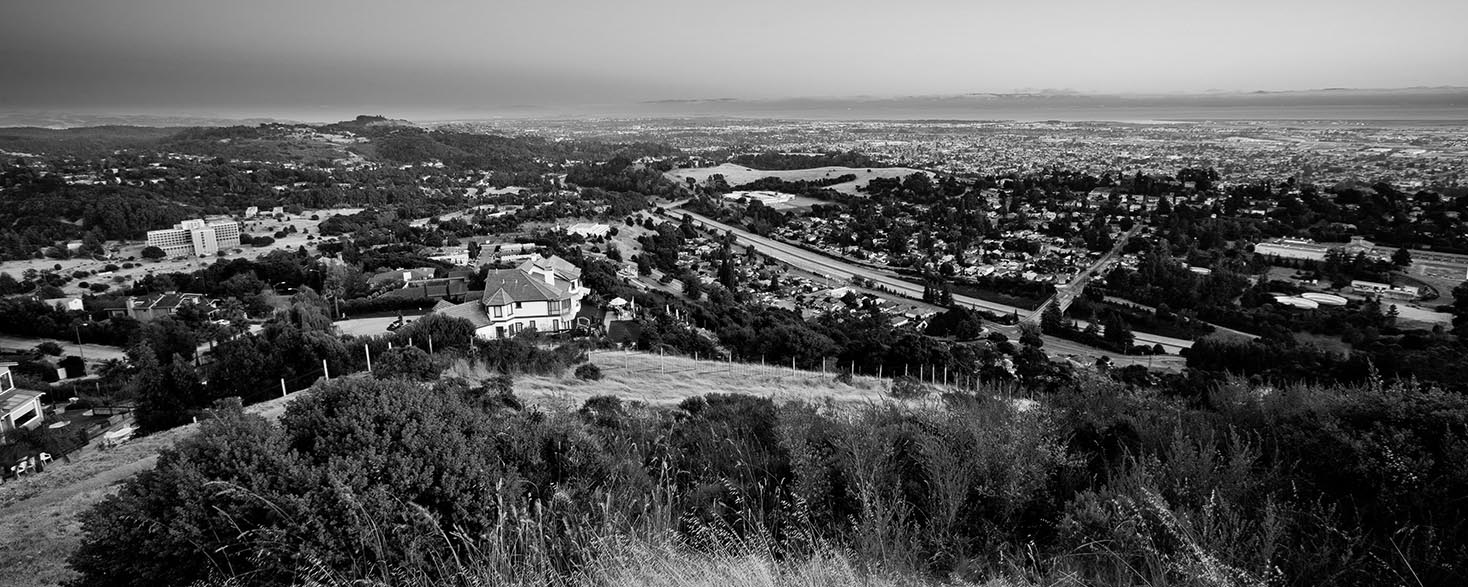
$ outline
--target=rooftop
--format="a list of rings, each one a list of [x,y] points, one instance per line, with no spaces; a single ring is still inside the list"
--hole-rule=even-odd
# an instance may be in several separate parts
[[[35,399],[43,395],[45,392],[26,390],[17,388],[0,393],[0,414],[7,414],[28,404]]]

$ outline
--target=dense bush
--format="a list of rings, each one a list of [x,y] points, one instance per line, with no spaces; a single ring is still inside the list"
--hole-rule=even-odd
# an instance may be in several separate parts
[[[548,349],[538,344],[540,336],[534,331],[527,331],[513,338],[484,340],[475,340],[475,359],[489,369],[503,373],[545,375],[560,374],[571,366],[586,361],[586,349],[572,345],[563,345]]]
[[[379,379],[402,378],[419,381],[430,381],[437,378],[442,369],[427,352],[415,347],[397,347],[389,350],[381,355],[373,365],[372,375]]]
[[[426,584],[506,583],[583,571],[608,543],[674,532],[690,547],[715,551],[737,543],[781,559],[798,559],[835,546],[863,565],[954,580],[1123,585],[1397,584],[1414,575],[1424,584],[1462,584],[1468,556],[1468,475],[1468,399],[1417,387],[1263,389],[1236,382],[1214,387],[1204,409],[1100,380],[1045,396],[1037,406],[1004,401],[1000,389],[941,397],[943,402],[834,408],[737,395],[695,396],[670,409],[635,405],[602,395],[572,409],[519,410],[503,376],[481,389],[453,379],[434,385],[366,379],[335,380],[293,403],[278,427],[241,415],[217,419],[84,517],[86,538],[71,564],[84,575],[77,585],[186,584],[222,572],[241,585],[303,582],[310,577]]]
[[[595,381],[602,379],[603,375],[601,369],[596,365],[592,363],[587,363],[577,367],[574,372],[575,377],[582,380]]]

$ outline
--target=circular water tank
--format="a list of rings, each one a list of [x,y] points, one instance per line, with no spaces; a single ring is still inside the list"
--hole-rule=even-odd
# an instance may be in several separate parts
[[[1311,292],[1302,294],[1299,297],[1316,302],[1320,305],[1325,306],[1344,306],[1348,303],[1346,298],[1332,294]]]
[[[1281,304],[1303,309],[1318,309],[1320,304],[1314,301],[1300,297],[1284,296],[1276,297],[1276,302]]]

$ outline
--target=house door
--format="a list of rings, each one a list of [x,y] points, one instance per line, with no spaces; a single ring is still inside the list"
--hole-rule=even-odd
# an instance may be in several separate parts
[[[561,328],[559,319],[553,319],[552,324],[552,331],[557,331],[561,330]]]
[[[506,333],[505,334],[505,329],[502,325],[496,328],[496,338],[504,338]]]

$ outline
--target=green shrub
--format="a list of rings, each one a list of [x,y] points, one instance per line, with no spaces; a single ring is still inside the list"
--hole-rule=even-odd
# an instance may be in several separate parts
[[[912,399],[926,397],[931,391],[927,385],[915,378],[902,376],[894,378],[889,387],[888,394],[893,397],[899,399]]]
[[[578,379],[592,381],[602,380],[603,376],[601,369],[596,365],[592,363],[586,363],[577,367],[574,371],[574,376]]]

